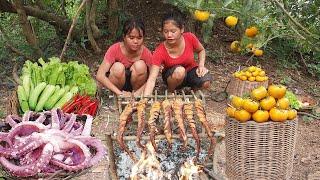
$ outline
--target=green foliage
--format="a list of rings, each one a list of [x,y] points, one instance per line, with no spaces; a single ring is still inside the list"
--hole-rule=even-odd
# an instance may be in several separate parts
[[[224,0],[220,1],[206,0],[195,0],[191,1],[175,0],[168,0],[168,2],[176,6],[183,11],[193,13],[195,9],[209,10],[212,13],[211,18],[224,18],[230,15],[238,17],[239,19],[236,29],[243,34],[244,34],[245,29],[251,26],[256,26],[259,30],[258,35],[254,38],[249,38],[243,35],[241,39],[241,46],[244,47],[250,43],[254,44],[256,48],[263,48],[273,54],[284,67],[296,68],[299,67],[298,63],[300,59],[304,59],[310,73],[318,77],[320,73],[319,62],[320,64],[320,20],[319,11],[320,1],[314,0],[303,0],[299,1],[291,0],[285,0],[280,2],[284,4],[278,4],[276,0],[268,1],[238,0]],[[204,36],[210,36],[211,30],[209,27],[210,20],[203,24]]]
[[[291,91],[287,90],[286,93],[285,97],[289,100],[290,104],[290,107],[294,109],[298,109],[297,110],[301,108],[301,107],[300,103],[295,94]]]

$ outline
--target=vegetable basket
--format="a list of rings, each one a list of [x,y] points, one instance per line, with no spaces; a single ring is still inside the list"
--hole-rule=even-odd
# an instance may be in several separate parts
[[[229,84],[227,88],[227,92],[230,96],[230,94],[237,96],[241,96],[240,97],[248,93],[253,89],[258,87],[263,86],[266,88],[268,87],[268,81],[258,82],[243,81],[237,78],[233,77],[232,77]]]
[[[298,122],[297,117],[296,119],[283,122],[273,122],[271,121],[262,123],[258,123],[253,121],[249,121],[245,123],[242,123],[232,118],[227,118],[226,133],[226,173],[229,179],[271,179],[269,180],[278,179],[290,179],[292,173],[294,152],[296,141]]]
[[[6,106],[6,114],[9,115],[15,114],[17,115],[21,115],[20,107],[17,94],[17,91],[12,91],[8,93],[8,104]],[[101,97],[100,95],[101,93],[99,89],[98,88],[95,97],[95,98],[99,100],[98,108],[95,116],[98,116],[100,111],[101,103]]]

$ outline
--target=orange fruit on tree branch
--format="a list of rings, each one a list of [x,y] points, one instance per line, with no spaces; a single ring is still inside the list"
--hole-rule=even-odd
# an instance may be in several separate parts
[[[254,55],[259,57],[260,56],[264,55],[263,54],[263,50],[258,49],[254,49],[253,52]]]
[[[234,16],[228,16],[225,20],[226,25],[230,27],[232,27],[236,25],[238,21],[238,18]]]
[[[238,41],[233,41],[230,46],[231,51],[234,52],[240,52],[241,50],[240,46],[240,42]]]
[[[245,30],[245,35],[249,37],[255,37],[258,33],[258,29],[254,26],[250,27]]]
[[[210,15],[210,12],[208,11],[199,10],[195,10],[194,15],[195,19],[199,21],[203,21],[201,22],[207,21]]]

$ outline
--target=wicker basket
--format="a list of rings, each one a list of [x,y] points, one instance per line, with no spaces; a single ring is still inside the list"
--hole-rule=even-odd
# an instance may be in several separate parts
[[[227,118],[226,133],[226,173],[229,179],[250,179],[254,180],[259,179],[268,179],[273,180],[286,179],[290,179],[292,173],[294,150],[296,141],[298,122],[297,118],[294,120],[282,122],[272,122],[258,123],[251,121],[245,123],[241,123],[231,118]]]
[[[242,96],[248,93],[253,89],[257,87],[264,86],[266,89],[268,86],[268,81],[258,82],[243,81],[237,78],[233,77],[232,77],[227,89],[227,93],[230,95]]]

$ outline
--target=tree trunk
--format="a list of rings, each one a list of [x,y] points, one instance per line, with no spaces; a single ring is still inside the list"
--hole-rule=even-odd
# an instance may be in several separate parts
[[[22,3],[21,0],[14,0],[14,5],[15,3],[16,8],[20,23],[22,27],[23,33],[26,38],[27,42],[33,47],[38,57],[42,57],[43,53],[39,47],[37,38],[35,35],[30,23],[27,18],[27,16]]]
[[[51,25],[58,29],[59,33],[64,34],[62,35],[67,35],[68,33],[71,22],[70,20],[60,16],[58,16],[52,13],[47,13],[46,11],[36,8],[29,6],[24,6],[24,9],[27,16],[32,16],[42,20],[49,23]],[[16,9],[13,6],[9,1],[4,0],[0,0],[0,11],[2,12],[17,13]],[[75,29],[75,34],[81,34],[79,29]]]
[[[118,34],[116,34],[119,27],[119,17],[118,13],[119,5],[117,0],[107,0],[107,4],[108,22],[108,31],[110,32],[111,38],[111,39],[115,39],[117,38],[116,35]]]
[[[91,24],[90,21],[90,15],[92,4],[92,0],[87,0],[86,5],[86,17],[85,22],[86,20],[86,26],[88,38],[93,49],[96,54],[100,53],[101,51],[101,50],[97,44],[93,36],[93,34],[90,24]]]
[[[97,0],[92,0],[92,4],[91,7],[89,21],[90,19],[90,26],[92,30],[93,36],[95,38],[99,38],[101,37],[101,33],[97,25],[96,24],[95,17],[96,19],[96,14]]]

